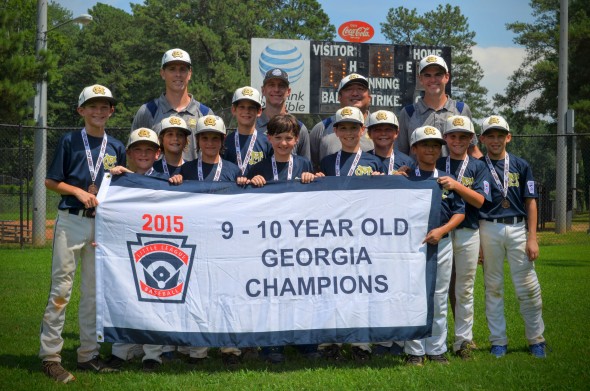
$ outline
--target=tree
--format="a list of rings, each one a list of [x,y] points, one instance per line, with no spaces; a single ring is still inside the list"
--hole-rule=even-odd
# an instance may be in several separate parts
[[[418,14],[416,9],[410,9],[403,7],[391,8],[388,12],[385,23],[381,23],[381,30],[385,37],[395,44],[415,45],[450,46],[452,50],[452,59],[451,70],[452,94],[454,98],[468,103],[472,111],[474,118],[481,118],[487,114],[486,88],[479,85],[483,76],[483,71],[479,64],[472,57],[472,48],[475,44],[475,32],[470,30],[467,18],[463,16],[459,7],[448,4],[437,6],[436,10],[426,12],[422,15]]]
[[[520,67],[514,72],[506,89],[504,95],[496,94],[494,98],[498,107],[519,107],[523,99],[531,99],[530,104],[523,111],[530,117],[548,116],[552,118],[557,118],[559,44],[559,0],[531,0],[531,6],[536,20],[531,23],[518,22],[507,24],[507,28],[515,32],[517,36],[514,41],[526,48],[526,56]],[[576,114],[575,132],[586,133],[590,132],[590,84],[586,81],[590,80],[590,48],[587,44],[590,40],[590,2],[582,0],[569,0],[569,58],[568,99],[570,107],[574,109]],[[587,189],[590,182],[590,141],[588,137],[579,137],[583,161],[582,170],[583,180],[579,181],[582,189]],[[551,125],[552,132],[556,133],[556,125],[553,121]],[[586,201],[588,206],[588,194],[586,194]]]

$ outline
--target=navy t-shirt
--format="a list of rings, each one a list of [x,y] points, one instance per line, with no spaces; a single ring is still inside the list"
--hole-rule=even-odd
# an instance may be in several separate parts
[[[394,150],[394,174],[401,166],[407,166],[411,168],[415,168],[415,163],[414,159],[407,155],[399,151]],[[383,167],[382,172],[388,175],[390,161],[392,157],[383,157],[375,154],[375,150],[372,150],[367,153],[372,154],[381,160]]]
[[[254,166],[273,154],[272,146],[268,140],[267,136],[261,131],[257,130],[257,137],[249,160],[244,172],[244,176],[249,176],[249,171]],[[223,158],[237,165],[237,158],[234,132],[226,137],[225,142],[225,150]],[[252,135],[243,135],[239,134],[239,141],[241,158],[243,164],[246,156]]]
[[[164,160],[160,159],[156,161],[155,161],[153,165],[154,170],[164,176],[166,176],[163,165],[163,161]],[[168,163],[167,164],[167,168],[170,176],[173,176],[180,173],[181,171],[181,167],[183,166],[174,166]]]
[[[237,165],[229,161],[222,159],[222,167],[219,179],[219,181],[235,181],[236,179],[241,173]],[[198,180],[198,162],[199,158],[186,163],[181,166],[180,173],[183,177],[183,180]],[[218,164],[211,164],[202,162],[203,177],[203,181],[212,182],[215,176]]]
[[[466,187],[484,196],[484,203],[491,202],[491,197],[490,184],[492,180],[490,173],[486,166],[480,160],[470,157],[462,178],[461,183]],[[458,228],[464,228],[477,229],[479,226],[479,209],[465,201],[465,220],[460,224]],[[463,163],[463,160],[450,159],[450,173],[457,179]],[[445,172],[446,168],[446,157],[442,157],[437,160],[436,166],[440,171]]]
[[[251,179],[257,175],[261,175],[268,181],[274,180],[274,176],[272,166],[272,158],[267,158],[260,163],[255,165],[250,171],[247,178]],[[311,162],[307,158],[297,155],[292,155],[293,159],[293,167],[291,179],[301,178],[302,173],[305,172],[313,173]],[[288,180],[288,170],[289,162],[276,162],[278,177],[279,180]]]
[[[534,180],[532,170],[527,161],[509,153],[509,177],[507,198],[510,203],[510,208],[503,208],[501,204],[504,198],[501,191],[492,177],[491,182],[491,191],[492,199],[491,203],[485,203],[480,210],[480,219],[490,218],[513,217],[526,217],[525,198],[538,198],[537,188]],[[504,159],[499,160],[491,160],[502,186],[504,185]],[[481,159],[489,172],[490,172],[484,156]]]
[[[65,133],[59,140],[53,159],[47,171],[46,178],[71,185],[86,190],[92,183],[81,130]],[[95,185],[99,188],[102,181],[103,175],[111,169],[119,165],[126,166],[126,150],[123,143],[111,136],[107,136],[107,143],[103,159],[96,177]],[[62,195],[58,208],[61,209],[83,209],[84,205],[73,195]],[[88,140],[95,168],[99,156],[103,137],[95,137],[88,135]]]
[[[359,176],[372,175],[373,172],[382,172],[382,164],[380,159],[369,153],[363,151],[355,170],[352,176]],[[336,176],[336,171],[335,164],[338,153],[334,153],[323,158],[320,163],[320,170],[327,176]],[[350,153],[341,151],[340,166],[340,176],[347,176],[350,169],[356,157],[356,153]]]
[[[440,224],[437,228],[446,224],[454,214],[465,214],[465,204],[462,198],[452,191],[445,190],[443,189],[441,204],[442,205],[441,212],[441,220]],[[416,176],[415,170],[410,170],[408,173],[408,179],[412,181],[433,180],[437,179],[433,177],[434,171],[426,171],[420,170],[420,176]],[[449,175],[439,169],[438,173],[438,177],[443,177],[448,176],[454,179],[456,179],[453,175]]]

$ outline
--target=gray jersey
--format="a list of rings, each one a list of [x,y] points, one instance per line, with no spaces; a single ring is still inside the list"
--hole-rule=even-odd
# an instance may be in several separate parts
[[[158,135],[160,131],[162,119],[172,116],[178,116],[184,119],[192,132],[189,136],[187,148],[183,153],[183,159],[186,161],[194,160],[197,156],[195,131],[198,118],[205,115],[214,115],[213,111],[206,106],[195,100],[193,96],[189,94],[191,100],[187,107],[178,112],[171,106],[163,93],[160,97],[141,106],[135,116],[132,125],[132,130],[142,127],[152,128]]]
[[[311,160],[310,149],[310,137],[309,132],[305,125],[301,121],[297,120],[301,127],[300,130],[297,144],[293,150],[293,154],[301,156]],[[260,117],[258,117],[256,124],[256,128],[266,134],[267,130],[267,125],[270,120],[267,115],[263,112]]]
[[[447,118],[453,115],[462,115],[471,118],[471,111],[467,104],[464,104],[461,113],[457,108],[457,102],[449,97],[443,107],[439,110],[434,110],[426,105],[421,97],[414,105],[414,111],[410,117],[405,107],[403,108],[398,116],[399,122],[399,132],[398,137],[395,143],[396,149],[409,155],[411,154],[409,142],[411,133],[417,128],[423,126],[431,126],[435,127],[444,133]],[[442,152],[442,156],[449,155],[445,146]],[[474,137],[472,141],[472,145],[476,145],[478,140]]]

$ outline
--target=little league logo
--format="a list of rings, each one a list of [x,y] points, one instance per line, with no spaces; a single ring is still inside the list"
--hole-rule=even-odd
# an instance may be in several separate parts
[[[137,234],[138,242],[127,242],[130,260],[139,301],[158,302],[184,303],[188,287],[196,246],[186,244],[187,236],[141,234]]]

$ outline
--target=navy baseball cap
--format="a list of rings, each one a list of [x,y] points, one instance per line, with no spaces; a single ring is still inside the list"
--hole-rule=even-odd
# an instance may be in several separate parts
[[[284,81],[288,84],[290,84],[289,77],[287,73],[287,72],[280,68],[275,68],[268,70],[265,75],[263,82],[263,86],[267,81],[271,79],[278,79]]]

